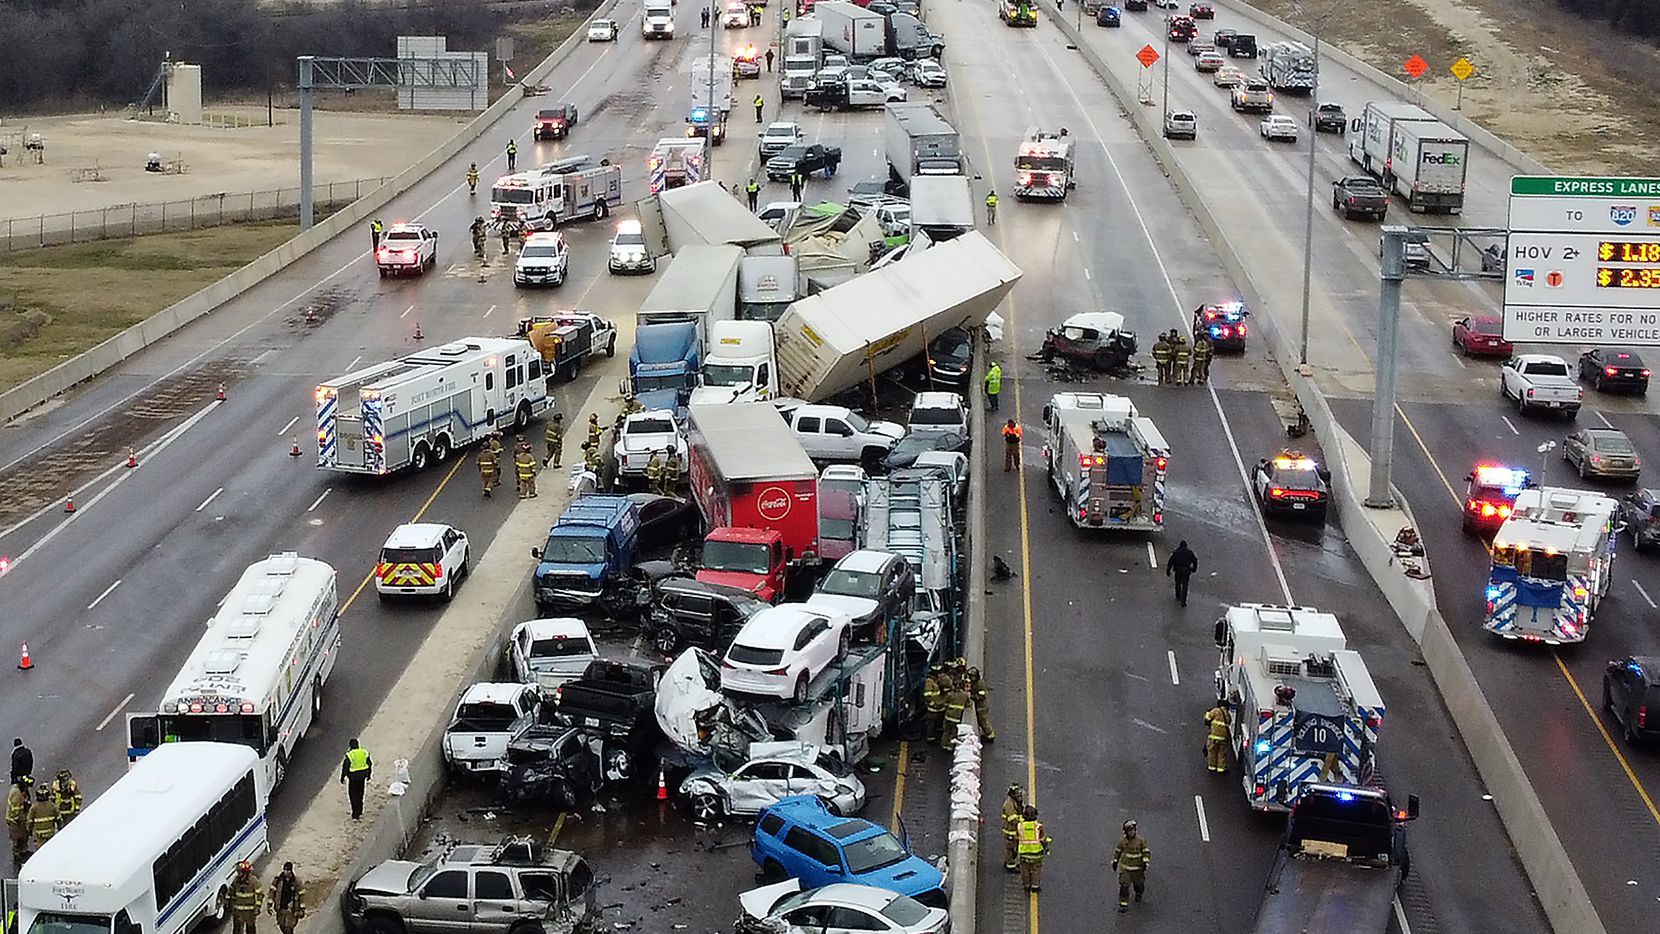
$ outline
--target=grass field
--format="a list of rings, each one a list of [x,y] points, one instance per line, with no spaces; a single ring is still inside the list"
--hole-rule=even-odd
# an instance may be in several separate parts
[[[0,254],[0,390],[8,389],[101,342],[242,267],[295,235],[297,229],[293,220],[282,223],[243,225]]]

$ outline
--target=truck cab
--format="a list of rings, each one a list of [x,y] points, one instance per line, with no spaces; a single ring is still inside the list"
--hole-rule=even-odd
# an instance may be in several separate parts
[[[538,563],[534,573],[533,594],[539,613],[560,606],[596,604],[628,583],[638,549],[639,515],[637,503],[623,495],[585,495],[572,502],[550,530],[544,546],[531,551]]]
[[[778,394],[777,365],[771,324],[766,321],[725,321],[712,324],[709,351],[703,363],[702,385],[690,395],[693,402],[721,403],[772,399]]]
[[[768,603],[776,603],[784,594],[788,565],[788,559],[782,536],[776,529],[724,527],[713,529],[705,539],[702,566],[695,575],[700,582],[730,586],[747,590]]]
[[[1335,931],[1344,934],[1382,934],[1391,929],[1397,890],[1411,870],[1404,824],[1419,817],[1420,805],[1416,795],[1409,795],[1405,809],[1397,809],[1383,788],[1329,783],[1307,784],[1289,814],[1252,931],[1256,934],[1316,934]]]
[[[643,7],[641,26],[642,37],[648,39],[673,39],[674,33],[673,0],[645,0]]]
[[[696,323],[688,321],[643,325],[637,329],[635,344],[630,353],[629,364],[630,376],[623,387],[623,391],[630,391],[641,404],[652,409],[683,409],[696,383],[701,357],[698,345]]]

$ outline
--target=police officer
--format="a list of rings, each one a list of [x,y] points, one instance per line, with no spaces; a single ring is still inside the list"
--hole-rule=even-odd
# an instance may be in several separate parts
[[[481,260],[485,259],[486,226],[483,218],[480,216],[475,218],[470,227],[472,242],[476,257]]]
[[[1170,379],[1172,360],[1172,350],[1168,337],[1168,333],[1161,333],[1152,348],[1152,354],[1155,364],[1157,384],[1162,385],[1169,383]]]
[[[965,686],[974,704],[978,729],[984,741],[988,743],[995,741],[995,732],[989,717],[989,689],[982,677],[979,669],[970,667],[965,671]]]
[[[958,729],[970,700],[970,694],[959,679],[953,678],[953,684],[944,692],[943,699],[945,706],[943,732],[940,746],[948,752],[953,751],[958,734]]]
[[[480,175],[475,161],[470,166],[466,176],[470,195],[475,194]]]
[[[681,458],[677,449],[671,446],[667,450],[667,456],[664,466],[661,494],[671,496],[675,496],[682,470]]]
[[[499,483],[500,469],[500,455],[493,447],[487,444],[480,452],[478,462],[484,497],[491,497],[494,487]]]
[[[1230,718],[1225,699],[1219,697],[1214,707],[1205,713],[1203,721],[1208,727],[1206,746],[1207,767],[1210,771],[1221,774],[1226,772],[1226,757],[1230,736]]]
[[[1018,783],[1010,783],[1001,813],[1001,828],[1004,840],[1004,869],[1011,872],[1018,870],[1018,830],[1024,808],[1024,790]]]
[[[790,184],[792,195],[792,200],[797,201],[801,200],[806,180],[805,174],[798,170],[792,172],[790,178]]]
[[[774,51],[769,47],[764,54],[766,68],[767,72],[771,72],[773,67],[774,57]]]
[[[995,226],[996,220],[996,213],[999,198],[993,189],[986,197],[985,202],[988,226]]]
[[[1127,912],[1129,905],[1129,894],[1133,886],[1136,901],[1141,902],[1145,888],[1146,871],[1150,858],[1150,850],[1145,840],[1138,835],[1137,821],[1128,820],[1123,823],[1123,837],[1117,844],[1113,852],[1112,867],[1118,872],[1119,892],[1119,912]]]
[[[267,911],[275,917],[277,925],[282,934],[293,934],[298,923],[305,915],[305,893],[303,885],[295,874],[292,862],[285,862],[282,871],[273,880],[267,894]]]
[[[36,851],[54,835],[58,828],[58,813],[56,804],[51,800],[51,791],[49,786],[44,786],[37,789],[35,802],[28,811],[28,822],[34,845]]]
[[[663,451],[653,451],[649,457],[646,469],[647,488],[653,492],[659,491],[662,485],[662,479],[664,467]]]
[[[373,219],[370,225],[373,249],[378,249],[384,233],[384,224],[379,218]]]
[[[984,380],[984,389],[986,397],[988,411],[998,412],[1001,387],[1002,374],[1001,365],[994,361],[988,368]]]
[[[5,819],[11,839],[13,861],[20,866],[27,856],[31,825],[29,817],[30,804],[29,797],[29,786],[31,782],[28,777],[21,777],[13,781],[8,793]]]
[[[251,863],[245,860],[237,864],[237,874],[230,888],[230,896],[233,924],[233,934],[255,934],[261,899],[261,887],[258,879],[253,875]]]
[[[764,98],[759,92],[755,97],[753,103],[755,111],[755,121],[758,125],[763,121]]]
[[[507,166],[510,173],[515,170],[516,162],[517,148],[516,141],[510,139],[506,147]]]
[[[757,211],[758,207],[758,198],[760,190],[760,186],[755,178],[751,177],[748,181],[745,187],[745,191],[749,210],[753,213]],[[771,53],[769,50],[768,55],[770,64]]]
[[[1168,559],[1166,566],[1167,576],[1173,578],[1176,600],[1184,608],[1187,604],[1190,577],[1198,570],[1198,560],[1196,555],[1190,548],[1186,540],[1181,540]]]
[[[1178,385],[1185,385],[1188,381],[1189,372],[1192,354],[1192,349],[1184,336],[1178,333],[1174,335],[1173,360],[1173,372],[1172,381]]]
[[[1205,384],[1208,380],[1208,371],[1214,352],[1214,347],[1208,338],[1201,332],[1196,337],[1193,345],[1190,375],[1190,382],[1194,384]]]
[[[537,464],[530,448],[529,442],[521,442],[514,458],[514,465],[518,489],[519,499],[533,498],[537,496],[536,483]]]
[[[925,678],[922,687],[922,697],[924,708],[924,738],[929,741],[939,741],[945,712],[944,693],[950,683],[949,677],[944,674],[943,666],[935,664]]]
[[[58,811],[60,828],[66,826],[82,809],[84,801],[83,794],[69,769],[61,769],[57,774],[51,788],[53,797]]]
[[[360,746],[357,738],[349,739],[348,748],[343,758],[340,774],[340,782],[348,785],[348,793],[351,809],[351,819],[361,820],[365,785],[372,775],[372,759],[368,751]]]
[[[17,782],[19,778],[32,778],[32,773],[34,762],[32,751],[26,746],[21,738],[14,738],[14,744],[12,748],[10,764],[10,777],[12,782]]]
[[[1020,820],[1016,827],[1016,846],[1022,885],[1029,892],[1040,892],[1042,865],[1052,839],[1047,836],[1043,824],[1038,818],[1037,807],[1028,804],[1024,806]]]
[[[546,443],[547,451],[543,464],[557,468],[561,466],[565,430],[563,420],[563,414],[555,412],[549,421],[545,430],[544,439]]]

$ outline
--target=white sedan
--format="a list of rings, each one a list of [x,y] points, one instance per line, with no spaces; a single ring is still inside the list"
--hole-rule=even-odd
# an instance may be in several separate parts
[[[619,27],[615,20],[607,19],[596,19],[590,25],[587,31],[586,38],[587,42],[614,42],[618,39]]]
[[[877,887],[848,883],[838,883],[802,891],[799,879],[792,879],[744,892],[739,897],[744,913],[750,920],[779,922],[785,931],[855,931],[888,934],[938,934],[950,930],[949,914],[945,909],[928,907],[908,896]]]
[[[721,687],[724,692],[792,699],[796,703],[807,702],[811,681],[845,655],[850,641],[850,619],[844,615],[832,615],[797,604],[784,604],[766,608],[748,620],[734,638],[723,659],[721,670]]]
[[[1270,115],[1262,120],[1259,125],[1259,132],[1263,139],[1296,142],[1299,134],[1299,127],[1296,121],[1285,115]]]
[[[914,63],[910,71],[911,79],[917,86],[927,88],[942,88],[946,86],[947,76],[945,69],[932,59],[921,59]]]
[[[863,808],[867,795],[865,787],[837,754],[826,752],[811,744],[796,742],[759,742],[749,745],[750,760],[728,774],[710,760],[693,770],[680,786],[680,793],[688,799],[695,818],[708,824],[729,815],[754,815],[789,796],[807,794],[821,797],[837,815],[853,815]]]

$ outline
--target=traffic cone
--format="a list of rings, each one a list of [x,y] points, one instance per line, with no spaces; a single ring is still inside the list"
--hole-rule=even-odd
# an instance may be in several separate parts
[[[64,513],[75,513],[75,506],[73,502],[72,494],[67,496],[64,508]]]
[[[657,801],[665,801],[669,800],[668,791],[666,785],[666,778],[664,770],[660,765],[656,796]],[[27,657],[25,646],[25,658]]]
[[[413,337],[414,340],[419,341],[424,340],[424,335],[420,323],[417,321],[415,325],[415,329]]]
[[[129,457],[126,464],[127,468],[136,468],[138,464],[136,456],[136,450],[130,447],[129,452]]]
[[[226,401],[226,390],[224,382],[220,382],[217,387],[216,398],[217,401]]]
[[[297,435],[294,435],[292,441],[291,449],[289,455],[296,458],[301,456],[301,450],[297,439]]]
[[[34,667],[26,642],[21,645],[21,651],[20,660],[17,666],[19,670],[30,670]]]

